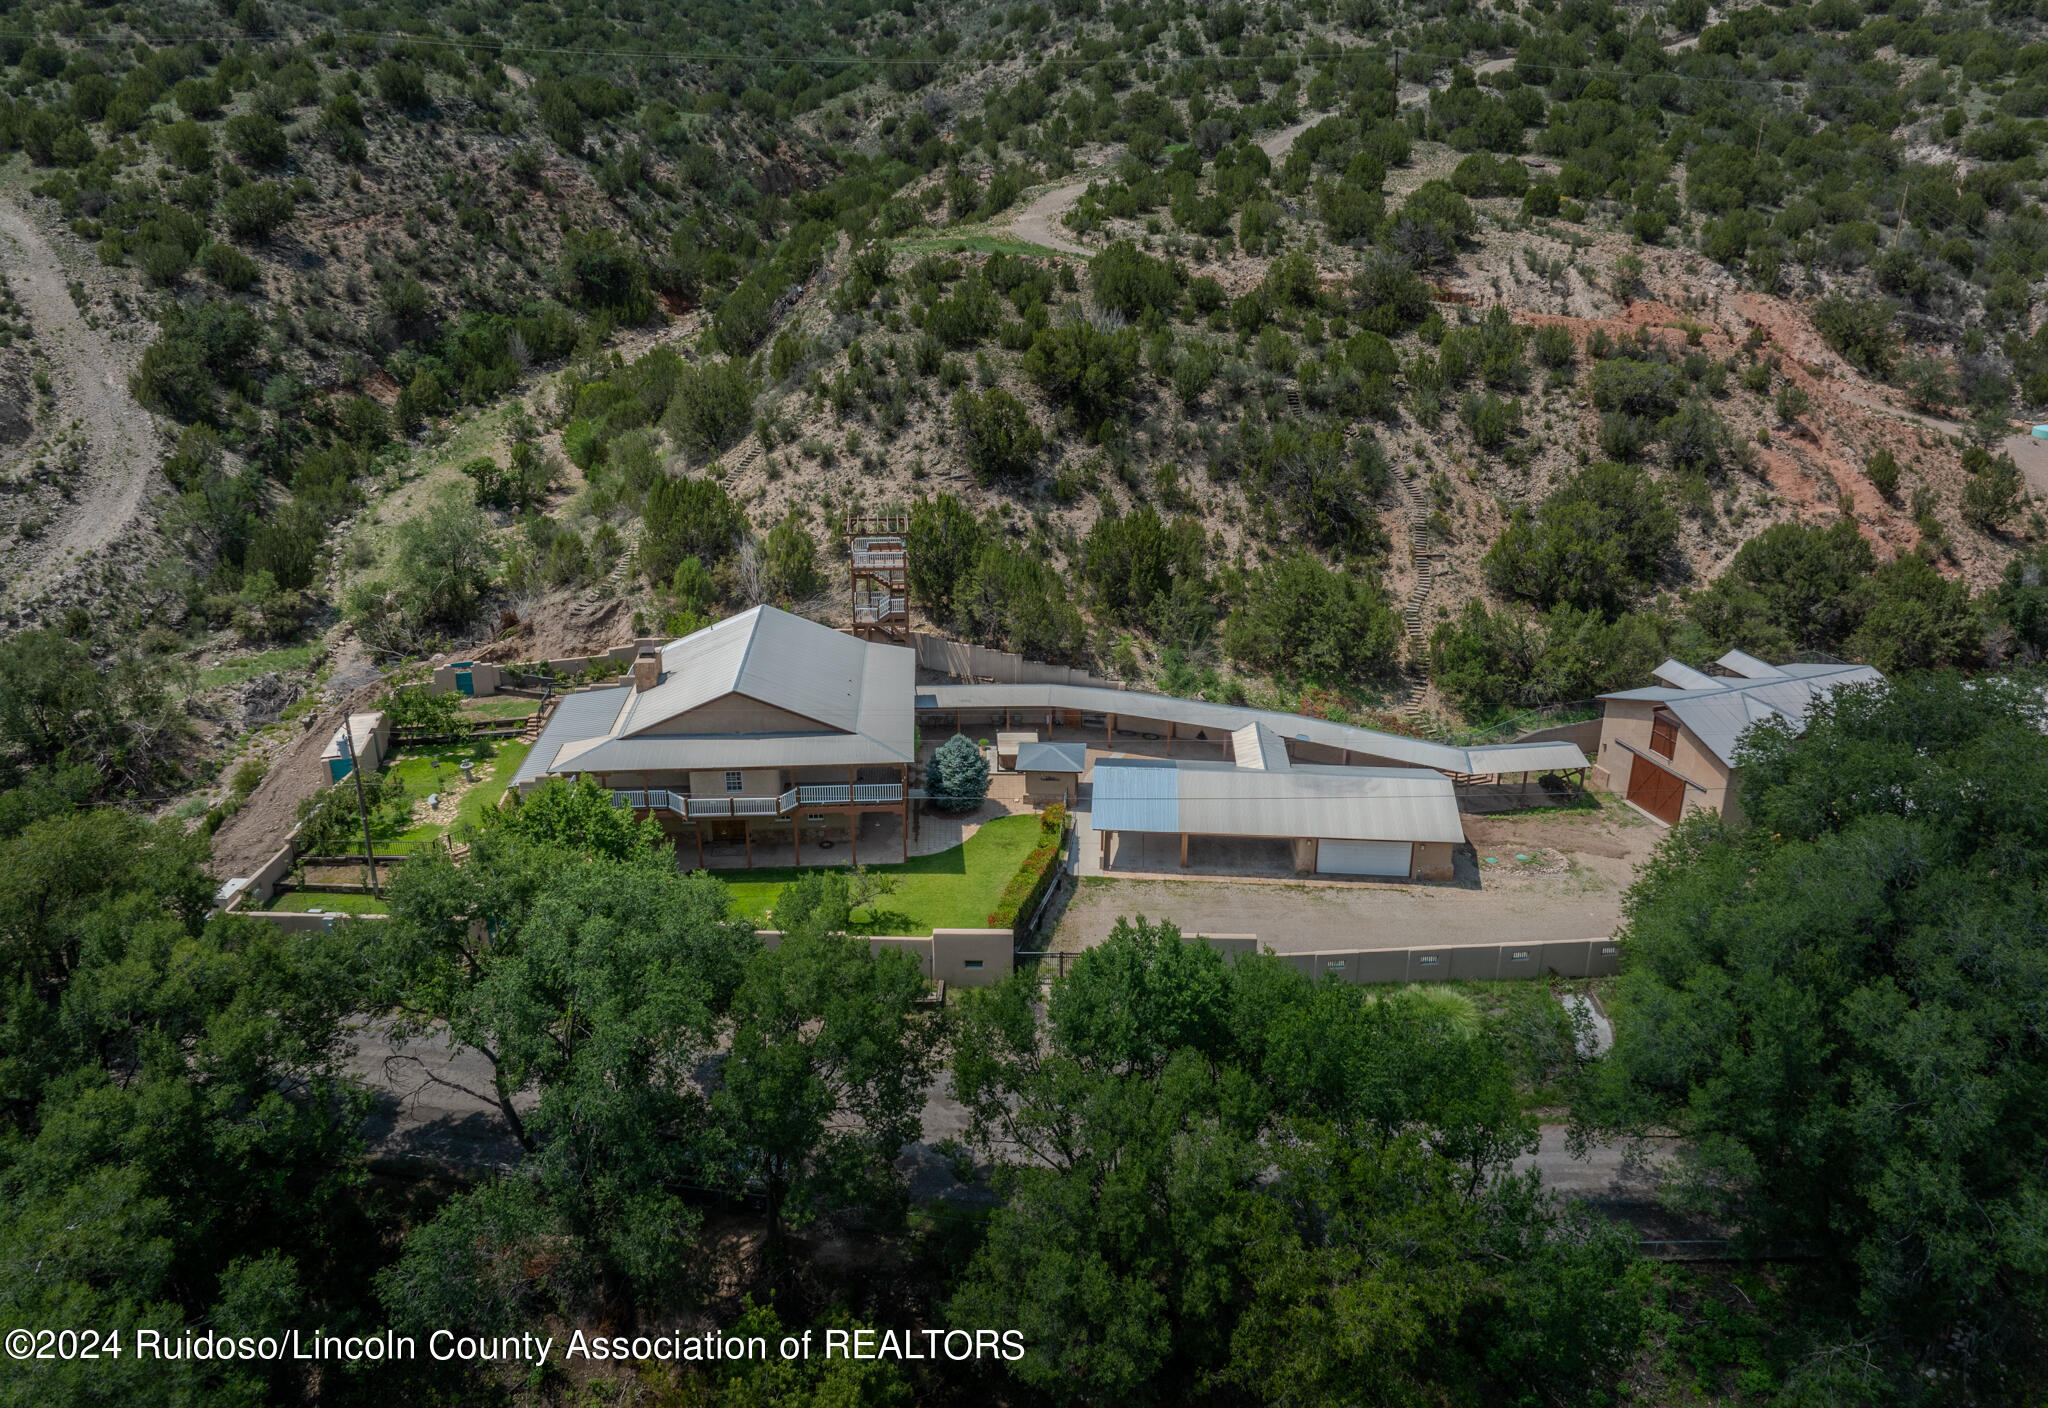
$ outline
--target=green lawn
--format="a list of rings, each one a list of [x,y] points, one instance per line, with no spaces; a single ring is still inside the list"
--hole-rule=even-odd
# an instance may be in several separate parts
[[[399,754],[387,767],[387,774],[402,780],[410,797],[423,799],[460,777],[459,762],[466,759],[479,764],[485,779],[463,796],[457,811],[457,825],[479,822],[487,810],[496,806],[531,746],[519,741],[478,740],[470,743],[424,746]],[[406,853],[452,829],[437,823],[424,823],[399,832],[374,837],[379,849]]]
[[[1036,814],[1003,817],[982,825],[963,845],[901,864],[868,866],[872,874],[894,880],[895,889],[855,916],[852,928],[861,933],[923,936],[938,928],[981,928],[1011,877],[1035,847],[1040,823]],[[715,872],[726,883],[738,911],[766,927],[773,927],[771,911],[783,886],[803,872],[794,868]]]
[[[275,912],[307,913],[316,910],[327,913],[368,914],[381,915],[388,913],[388,900],[383,897],[365,894],[292,891],[272,896],[260,909]],[[388,879],[389,872],[380,868],[380,882]]]
[[[523,720],[531,717],[540,707],[540,700],[513,696],[494,696],[485,698],[465,700],[462,705],[463,718],[484,718],[498,720]]]

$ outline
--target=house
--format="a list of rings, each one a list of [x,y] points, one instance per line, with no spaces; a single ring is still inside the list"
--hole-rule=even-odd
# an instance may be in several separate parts
[[[699,865],[787,865],[838,859],[906,859],[918,774],[919,729],[935,741],[954,731],[990,726],[1001,768],[1023,778],[1022,800],[1078,802],[1095,738],[1105,751],[1166,752],[1165,760],[1097,757],[1093,800],[1108,854],[1119,836],[1181,836],[1181,862],[1188,863],[1188,840],[1230,839],[1259,865],[1308,873],[1449,878],[1451,849],[1462,841],[1456,787],[1496,776],[1582,773],[1588,762],[1577,744],[1555,739],[1469,748],[1281,712],[1087,685],[917,684],[915,650],[847,634],[764,605],[666,645],[641,647],[627,682],[565,694],[513,780],[522,795],[551,777],[592,777],[622,805],[655,819]]]
[[[1603,713],[1598,753],[1588,784],[1617,793],[1656,819],[1674,825],[1688,809],[1703,808],[1724,815],[1736,815],[1737,747],[1746,730],[1762,720],[1780,720],[1801,731],[1814,704],[1843,686],[1882,682],[1884,676],[1874,668],[1837,662],[1772,665],[1739,651],[1730,651],[1713,664],[1720,673],[1705,673],[1669,659],[1653,671],[1660,685],[1602,695]]]
[[[636,657],[626,684],[566,694],[513,780],[522,795],[550,777],[592,777],[635,811],[655,818],[685,856],[694,851],[700,863],[801,864],[807,846],[817,854],[844,845],[856,862],[865,843],[875,861],[907,858],[908,802],[916,751],[913,650],[865,640],[763,605]]]

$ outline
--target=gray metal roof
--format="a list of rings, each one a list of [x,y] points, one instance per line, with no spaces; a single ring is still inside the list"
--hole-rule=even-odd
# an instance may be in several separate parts
[[[614,732],[619,737],[662,733],[667,722],[724,695],[738,694],[817,722],[842,733],[865,733],[884,741],[900,741],[907,757],[915,722],[910,697],[914,690],[915,654],[908,648],[866,641],[764,604],[671,643],[660,650],[661,674],[656,685],[636,695]]]
[[[875,764],[910,765],[915,756],[914,652],[908,648],[868,642],[764,605],[723,621],[661,648],[662,675],[649,690],[615,687],[566,696],[516,777],[518,782],[554,773],[675,771]],[[824,725],[834,731],[744,734],[680,732],[669,726],[692,709],[734,693]]]
[[[1283,773],[1241,768],[1228,763],[1102,758],[1095,764],[1090,823],[1097,832],[1132,831],[1210,835],[1461,843],[1464,839],[1453,782],[1443,774],[1428,769],[1297,766]]]
[[[1698,688],[1648,688],[1611,693],[1600,698],[1664,703],[1711,754],[1725,765],[1733,766],[1736,750],[1744,733],[1756,723],[1777,718],[1802,731],[1814,703],[1846,685],[1881,683],[1885,677],[1873,667],[1841,664],[1795,664],[1772,667],[1745,655],[1739,665],[1745,669],[1759,666],[1770,673],[1736,678],[1699,676],[1708,683]],[[1670,677],[1666,668],[1676,662],[1668,662],[1657,671],[1661,679]],[[1735,670],[1739,664],[1723,657],[1721,664]]]
[[[1738,677],[1753,680],[1780,679],[1788,677],[1786,671],[1739,650],[1731,649],[1714,662]]]
[[[604,688],[578,691],[561,695],[554,712],[514,776],[513,786],[546,777],[557,752],[566,744],[606,734],[618,715],[631,689],[612,686]]]
[[[1285,740],[1266,724],[1254,722],[1236,730],[1231,734],[1234,763],[1241,768],[1274,771],[1288,771],[1293,765],[1286,749]]]
[[[1079,774],[1086,771],[1086,745],[1081,743],[1034,742],[1020,745],[1016,755],[1016,771],[1023,772],[1065,773]]]
[[[1715,678],[1672,659],[1667,659],[1651,672],[1657,679],[1674,688],[1686,690],[1715,687]]]
[[[1262,723],[1279,736],[1357,752],[1403,764],[1460,774],[1578,769],[1590,765],[1581,750],[1566,742],[1514,743],[1474,749],[1367,729],[1293,714],[1093,686],[1050,684],[933,684],[917,690],[918,707],[948,710],[987,708],[1052,708],[1157,720],[1218,733],[1233,733],[1249,724]],[[1484,754],[1490,762],[1474,767],[1475,754]]]

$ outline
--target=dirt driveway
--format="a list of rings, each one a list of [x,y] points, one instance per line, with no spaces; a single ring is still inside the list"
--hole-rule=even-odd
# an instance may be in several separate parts
[[[1636,870],[1666,831],[1617,800],[1603,798],[1598,812],[1464,817],[1470,848],[1460,852],[1457,879],[1443,884],[1324,881],[1084,879],[1066,907],[1049,947],[1074,952],[1102,941],[1119,916],[1170,920],[1192,932],[1252,934],[1278,952],[1472,942],[1558,941],[1609,936],[1620,922],[1622,897]]]

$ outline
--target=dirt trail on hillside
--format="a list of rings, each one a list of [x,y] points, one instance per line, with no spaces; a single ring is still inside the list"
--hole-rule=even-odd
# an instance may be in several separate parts
[[[1063,217],[1076,203],[1090,181],[1103,174],[1097,169],[1044,190],[1021,209],[1010,223],[1010,230],[1022,239],[1067,253],[1088,257],[1100,251],[1078,244],[1062,223]],[[1320,117],[1306,119],[1261,139],[1258,144],[1270,160],[1277,162],[1284,158],[1298,137],[1317,121]]]
[[[79,422],[89,443],[89,459],[81,486],[45,534],[15,546],[0,563],[0,596],[18,601],[50,587],[118,540],[140,515],[154,478],[159,455],[151,418],[131,397],[127,384],[134,357],[88,326],[70,297],[66,272],[48,240],[24,212],[0,199],[0,249],[11,286],[29,316],[37,348],[47,355],[60,423]]]

